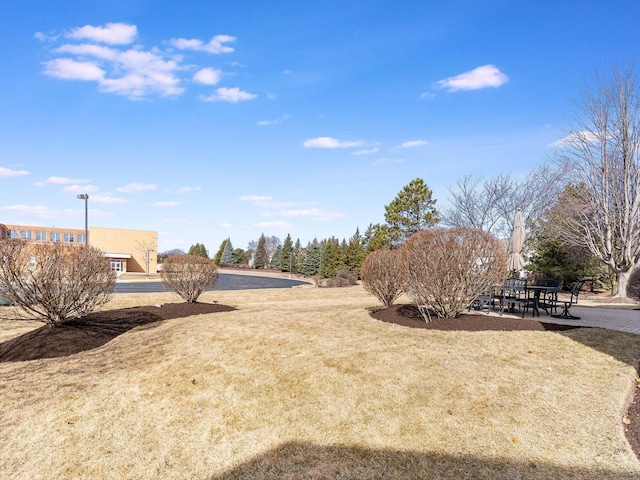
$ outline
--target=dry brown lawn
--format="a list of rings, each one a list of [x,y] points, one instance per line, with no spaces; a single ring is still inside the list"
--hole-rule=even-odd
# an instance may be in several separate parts
[[[623,435],[621,419],[636,379],[633,363],[640,350],[640,337],[616,332],[582,329],[566,332],[447,332],[405,328],[373,320],[366,310],[377,302],[360,287],[338,289],[306,288],[205,293],[203,299],[237,307],[236,311],[169,320],[125,333],[102,347],[65,358],[0,364],[0,479],[187,479],[278,478],[373,478],[640,479],[640,465]],[[180,301],[172,294],[118,294],[107,308]],[[14,323],[0,320],[2,341],[40,324]]]

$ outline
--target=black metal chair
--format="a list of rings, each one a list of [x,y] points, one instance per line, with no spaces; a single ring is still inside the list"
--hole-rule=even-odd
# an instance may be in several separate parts
[[[491,285],[481,288],[482,293],[477,296],[470,304],[468,308],[468,312],[472,309],[479,311],[486,308],[488,314],[490,310],[494,309],[495,302],[499,299],[499,296],[496,294],[495,287]]]
[[[570,313],[570,309],[572,305],[578,303],[578,297],[581,289],[584,283],[584,280],[578,280],[573,286],[571,291],[571,295],[569,300],[558,300],[554,301],[556,310],[557,311],[557,304],[563,304],[563,310],[561,314],[556,314],[550,316],[557,318],[576,320],[580,319],[580,317],[575,316]]]
[[[500,315],[502,315],[505,310],[515,311],[517,305],[522,310],[522,318],[530,305],[533,306],[533,301],[528,295],[526,287],[527,285],[527,281],[523,279],[513,278],[507,278],[501,288],[500,303]]]

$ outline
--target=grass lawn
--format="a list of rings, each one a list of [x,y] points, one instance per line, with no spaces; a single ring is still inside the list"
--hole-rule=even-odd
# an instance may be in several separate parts
[[[271,478],[275,479],[324,478],[408,479],[413,478],[640,479],[640,465],[624,438],[621,419],[636,382],[634,362],[640,351],[640,336],[588,328],[559,332],[447,332],[405,328],[372,320],[366,309],[378,305],[360,286],[340,289],[306,288],[205,293],[200,299],[235,306],[236,311],[169,320],[125,333],[100,348],[64,358],[0,364],[0,479],[196,479]],[[107,308],[181,301],[175,295],[167,294],[117,294]],[[0,342],[38,325],[0,320]]]

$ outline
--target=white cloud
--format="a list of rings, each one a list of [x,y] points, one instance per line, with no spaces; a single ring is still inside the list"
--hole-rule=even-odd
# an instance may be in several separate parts
[[[392,159],[386,158],[380,158],[373,163],[373,165],[376,165],[392,164],[390,165],[402,163],[406,160],[405,159],[399,158],[390,158]]]
[[[181,202],[173,201],[158,201],[160,202],[155,202],[150,204],[151,206],[160,207],[172,207],[179,206]]]
[[[124,46],[131,43],[137,35],[137,27],[134,25],[111,23],[104,26],[97,27],[89,25],[71,30],[66,36],[66,43],[50,51],[61,57],[43,62],[43,72],[47,75],[58,79],[69,80],[96,81],[101,92],[122,95],[134,100],[156,95],[161,97],[178,96],[184,93],[183,81],[191,68],[183,65],[185,55],[164,51],[155,47],[146,50],[142,45]],[[199,40],[188,40],[180,39],[171,41],[184,49],[207,51],[211,53],[223,53],[233,51],[226,43],[234,41],[235,37],[224,35],[216,35],[209,43],[205,44]],[[211,101],[222,101],[235,103],[256,98],[257,95],[242,91],[238,88],[223,88],[204,100]],[[216,85],[221,79],[224,73],[216,68],[199,68],[192,77],[193,81],[207,85]],[[82,41],[76,44],[69,41],[70,39]]]
[[[66,36],[75,39],[87,39],[92,41],[114,45],[122,45],[131,43],[137,35],[137,26],[121,23],[108,23],[104,26],[98,26],[86,25],[82,27],[72,29]]]
[[[292,230],[293,228],[291,224],[285,222],[279,221],[272,222],[259,222],[252,225],[254,228],[263,229],[277,229],[285,231]]]
[[[130,183],[129,184],[116,188],[116,192],[117,191],[121,193],[136,193],[146,191],[152,191],[157,189],[157,186],[154,184]]]
[[[340,141],[334,138],[330,137],[316,137],[318,138],[309,139],[304,142],[302,146],[309,148],[350,148],[360,146],[364,144],[364,141]]]
[[[272,200],[272,196],[264,196],[250,195],[247,195],[240,197],[239,200],[244,201],[248,201],[258,205],[262,204],[271,200]]]
[[[436,96],[436,95],[430,92],[425,92],[420,95],[421,100],[422,99],[428,99],[435,98]]]
[[[194,74],[193,80],[199,83],[206,85],[214,85],[218,84],[222,77],[223,71],[213,68],[203,68]]]
[[[407,141],[402,143],[399,147],[400,148],[410,148],[428,145],[428,142],[424,140],[414,140],[412,141]]]
[[[276,119],[270,120],[266,120],[258,121],[257,124],[259,126],[267,126],[280,124],[284,122],[290,118],[290,116],[288,115],[284,115],[281,117]]]
[[[63,189],[64,192],[79,193],[84,193],[98,191],[98,187],[89,185],[72,184],[65,187]]]
[[[352,155],[365,155],[374,154],[378,152],[379,148],[377,146],[369,149],[365,149],[359,150],[352,152]]]
[[[440,87],[445,88],[451,92],[463,90],[473,90],[491,87],[496,88],[508,82],[508,77],[503,73],[494,65],[485,65],[453,77],[446,78],[437,82]]]
[[[225,229],[229,229],[233,227],[233,225],[229,223],[225,222],[222,222],[217,225],[220,228]]]
[[[215,93],[209,96],[200,96],[201,100],[208,102],[223,102],[236,103],[255,99],[258,95],[247,92],[241,90],[237,87],[230,88],[222,87],[217,89]]]
[[[4,177],[21,176],[28,175],[31,173],[25,170],[16,170],[0,167],[0,178]]]
[[[169,193],[183,194],[195,192],[201,190],[201,187],[197,186],[194,187],[186,186],[173,191],[169,191]]]
[[[64,177],[53,176],[49,177],[43,181],[35,183],[36,186],[55,185],[66,185],[73,184],[86,183],[90,180],[84,179],[75,179]]]
[[[73,210],[69,209],[62,211],[55,211],[46,206],[39,205],[37,206],[29,206],[21,204],[14,205],[3,207],[3,210],[14,212],[22,216],[35,218],[43,220],[52,220],[61,218],[65,218],[73,216]]]
[[[550,147],[565,147],[573,144],[580,143],[593,143],[598,141],[598,136],[594,132],[586,131],[579,132],[573,132],[565,137],[554,142],[548,145]]]
[[[87,81],[102,80],[106,72],[92,62],[78,61],[66,58],[49,60],[43,63],[45,67],[44,74],[57,78],[71,80],[78,80]]]
[[[279,213],[281,216],[288,217],[305,217],[323,221],[335,219],[344,217],[346,215],[344,213],[333,211],[328,211],[316,208],[310,209],[281,210]]]
[[[190,50],[201,51],[213,54],[230,53],[234,51],[234,49],[225,44],[236,41],[236,37],[225,35],[216,35],[206,44],[202,41],[198,39],[186,39],[182,38],[174,39],[169,40],[172,45],[180,50]]]
[[[116,204],[124,204],[129,202],[125,199],[124,198],[112,196],[111,194],[99,194],[95,195],[91,195],[89,199],[93,203]]]

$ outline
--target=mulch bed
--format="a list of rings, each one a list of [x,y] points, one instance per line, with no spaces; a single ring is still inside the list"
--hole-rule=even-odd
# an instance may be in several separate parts
[[[164,320],[201,314],[232,311],[233,307],[218,304],[200,303],[172,303],[159,306],[145,306],[123,309],[95,312],[71,322],[64,327],[52,327],[44,326],[0,344],[0,362],[13,362],[62,357],[97,348],[105,344],[114,338],[136,327],[153,324]],[[517,319],[479,314],[464,315],[454,319],[441,319],[433,318],[430,323],[426,323],[414,305],[395,305],[372,313],[372,317],[384,322],[393,323],[404,327],[455,331],[560,331],[578,328],[570,325],[560,325],[527,319]],[[631,423],[624,426],[626,436],[633,450],[640,460],[640,388],[636,388],[633,401],[628,410],[625,420]]]
[[[0,362],[11,362],[63,357],[99,347],[116,337],[136,327],[148,325],[165,320],[201,314],[232,311],[233,307],[218,304],[186,303],[170,303],[159,306],[145,306],[122,309],[94,312],[70,322],[63,327],[51,327],[46,325],[0,344]]]

